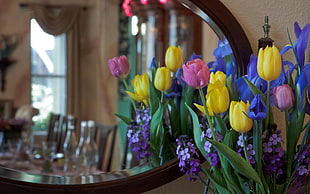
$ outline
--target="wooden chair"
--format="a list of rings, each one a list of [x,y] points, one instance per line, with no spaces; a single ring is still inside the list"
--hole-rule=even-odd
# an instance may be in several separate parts
[[[67,122],[68,120],[68,116],[62,116],[61,120],[60,121],[59,129],[57,133],[57,143],[56,148],[59,153],[63,153],[63,145],[66,138],[66,136],[68,128]],[[74,118],[75,132],[77,136],[77,143],[79,140],[79,135],[78,137],[79,131],[78,120],[75,116]]]
[[[53,141],[57,142],[57,136],[60,126],[60,122],[61,118],[60,114],[51,113],[49,121],[48,130],[48,134],[46,140],[47,141]]]
[[[107,125],[100,123],[96,122],[95,125],[96,128],[95,133],[96,141],[98,146],[99,158],[97,168],[103,171],[107,172],[111,171],[112,160],[113,156],[113,152],[115,144],[117,125]]]

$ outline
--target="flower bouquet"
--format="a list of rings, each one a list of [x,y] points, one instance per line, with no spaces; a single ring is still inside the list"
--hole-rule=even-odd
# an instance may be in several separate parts
[[[140,75],[135,75],[131,82],[131,85],[127,83],[127,78],[130,71],[130,64],[126,56],[115,57],[109,60],[108,63],[111,73],[122,81],[132,102],[133,116],[129,118],[120,114],[114,114],[127,124],[127,135],[128,145],[136,159],[140,161],[147,160],[152,165],[157,166],[177,157],[175,151],[177,145],[174,139],[183,134],[192,134],[193,130],[191,120],[189,116],[189,111],[185,105],[192,106],[191,103],[195,97],[194,88],[189,86],[179,77],[183,60],[181,48],[172,46],[167,49],[165,57],[165,66],[161,66],[154,58],[150,66],[150,71]]]
[[[310,109],[309,99],[310,91],[310,63],[305,62],[306,51],[309,40],[310,28],[310,22],[302,29],[297,22],[294,24],[296,40],[293,44],[289,35],[290,43],[280,51],[274,46],[259,49],[258,57],[251,55],[247,70],[247,75],[237,77],[234,63],[231,59],[231,52],[228,44],[222,43],[215,51],[216,61],[208,64],[207,68],[196,61],[189,61],[182,66],[183,72],[183,80],[190,86],[199,91],[199,98],[192,106],[186,104],[191,115],[193,126],[193,139],[190,134],[180,136],[177,140],[178,145],[176,150],[179,160],[179,168],[188,175],[190,180],[201,180],[208,190],[217,193],[309,193],[310,167],[310,123],[309,119]],[[284,60],[284,54],[290,50],[294,53],[296,63]],[[274,118],[284,115],[284,123],[276,123]],[[201,155],[205,158],[206,162],[202,163]],[[279,110],[277,115],[273,112]]]

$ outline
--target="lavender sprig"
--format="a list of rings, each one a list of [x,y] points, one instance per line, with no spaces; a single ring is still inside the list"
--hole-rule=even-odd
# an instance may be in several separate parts
[[[217,151],[213,148],[212,149],[212,144],[207,140],[206,142],[205,140],[204,148],[207,153],[206,158],[209,162],[210,160],[210,165],[214,167],[215,166],[220,167],[220,158]],[[205,138],[210,139],[212,139],[212,133],[211,129],[206,126],[207,125],[200,124],[201,129],[203,130],[201,135],[201,139]],[[216,133],[216,138],[219,142],[222,141],[223,138],[222,135],[217,132]]]
[[[200,160],[198,159],[199,155],[197,151],[198,150],[196,146],[192,143],[193,140],[188,138],[186,135],[182,135],[177,139],[176,140],[178,146],[177,147],[176,154],[178,155],[179,163],[180,170],[186,174],[187,175],[189,175],[188,180],[191,181],[195,181],[199,179],[200,179],[200,174],[199,174],[201,170],[199,166],[200,166]]]
[[[136,120],[131,122],[127,127],[128,146],[131,146],[132,153],[136,153],[136,156],[137,160],[143,159],[152,156],[153,153],[149,151],[149,147],[150,147],[149,143],[150,139],[150,126],[151,116],[149,112],[149,108],[148,107],[144,109],[140,108],[136,110]]]
[[[272,134],[267,134],[267,129],[263,134],[262,136],[263,140],[263,160],[265,164],[265,168],[264,169],[266,174],[271,175],[275,175],[276,177],[279,175],[283,174],[284,156],[284,151],[282,147],[281,146],[282,139],[280,130],[277,130],[273,132],[270,133]]]
[[[246,146],[246,150],[248,157],[249,161],[253,166],[256,162],[254,157],[256,153],[253,147],[253,144],[249,142],[248,142]],[[244,150],[244,144],[241,133],[238,138],[237,145],[237,151],[240,156],[245,157]],[[247,142],[247,136],[244,136],[244,137]]]
[[[299,191],[301,187],[302,188],[306,185],[310,178],[310,140],[308,140],[303,146],[301,149],[302,149],[299,156],[297,152],[294,159],[299,163],[299,164],[295,173],[294,177],[295,177],[291,183],[291,186],[288,192],[289,193],[304,193],[301,191]],[[307,191],[303,192],[306,193],[306,192]]]

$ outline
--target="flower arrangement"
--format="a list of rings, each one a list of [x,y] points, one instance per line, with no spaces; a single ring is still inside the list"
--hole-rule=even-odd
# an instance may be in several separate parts
[[[194,84],[184,76],[185,82],[199,90],[201,103],[194,105],[204,114],[201,116],[189,107],[193,121],[194,131],[194,140],[189,136],[182,136],[177,139],[178,146],[177,151],[180,170],[189,175],[189,180],[200,180],[211,190],[216,193],[304,193],[309,192],[310,168],[310,122],[307,116],[310,112],[309,96],[310,92],[310,62],[306,63],[305,59],[310,33],[310,23],[301,29],[296,21],[295,26],[296,41],[285,46],[280,52],[275,46],[260,49],[257,57],[252,55],[248,64],[247,75],[237,78],[224,68],[218,65],[223,56],[217,59],[216,66],[209,65],[211,76],[205,94],[204,85]],[[284,127],[276,124],[273,113],[277,108],[284,114],[285,120]],[[296,63],[284,60],[284,54],[290,50],[292,50],[296,59]],[[199,159],[201,153],[208,163],[204,166]],[[183,66],[183,72],[193,64],[188,63]],[[224,58],[227,67],[231,66],[231,61]],[[196,71],[191,77],[196,77]],[[193,69],[198,69],[197,65]],[[203,76],[208,77],[205,73]]]
[[[127,124],[127,134],[128,144],[137,160],[147,159],[154,166],[160,165],[176,157],[175,149],[177,145],[175,139],[182,134],[192,134],[192,124],[186,104],[191,104],[195,96],[194,89],[186,84],[180,77],[180,67],[184,63],[181,48],[172,46],[167,49],[165,57],[165,66],[161,66],[153,58],[150,68],[150,72],[142,75],[135,75],[131,82],[131,86],[127,82],[127,77],[130,71],[130,65],[126,56],[115,57],[109,60],[108,63],[112,75],[122,80],[126,89],[127,93],[130,97],[134,114],[133,118],[129,118],[119,114],[115,114]],[[198,57],[193,54],[193,58]]]
[[[309,192],[310,166],[310,122],[307,116],[310,112],[309,96],[310,92],[310,62],[305,62],[305,55],[310,34],[310,22],[302,29],[296,21],[295,26],[296,41],[287,45],[280,51],[274,46],[259,50],[258,56],[251,55],[247,70],[247,74],[238,78],[237,69],[230,46],[226,41],[219,41],[219,47],[213,52],[216,60],[206,64],[199,55],[193,54],[184,64],[182,60],[182,53],[179,47],[169,47],[166,53],[165,66],[159,66],[154,59],[151,65],[150,72],[142,75],[136,75],[132,81],[133,93],[127,83],[126,78],[130,70],[129,62],[125,56],[116,57],[109,60],[109,66],[113,75],[123,80],[128,94],[132,100],[132,106],[135,111],[134,118],[128,118],[116,113],[116,115],[128,124],[127,138],[133,152],[138,159],[146,158],[157,164],[161,164],[177,156],[179,160],[180,170],[189,176],[189,180],[200,180],[210,190],[216,193],[303,193]],[[274,110],[279,109],[285,118],[284,126],[276,124]],[[294,52],[296,63],[284,60],[284,54],[290,50]],[[303,190],[306,185],[308,189]]]

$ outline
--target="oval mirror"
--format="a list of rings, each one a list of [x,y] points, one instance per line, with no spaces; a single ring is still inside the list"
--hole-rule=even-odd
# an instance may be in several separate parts
[[[76,176],[62,176],[40,175],[31,174],[10,169],[4,167],[0,167],[0,178],[1,192],[8,193],[14,191],[17,193],[139,193],[150,190],[167,183],[183,175],[179,170],[178,165],[178,160],[176,159],[156,168],[153,168],[147,165],[141,166],[137,166],[132,168],[119,171],[98,174],[94,175]],[[184,6],[196,14],[213,29],[220,39],[225,37],[230,44],[234,54],[236,62],[239,67],[239,73],[243,75],[246,71],[246,67],[249,57],[252,52],[249,42],[244,32],[238,22],[225,6],[218,0],[177,0]]]

